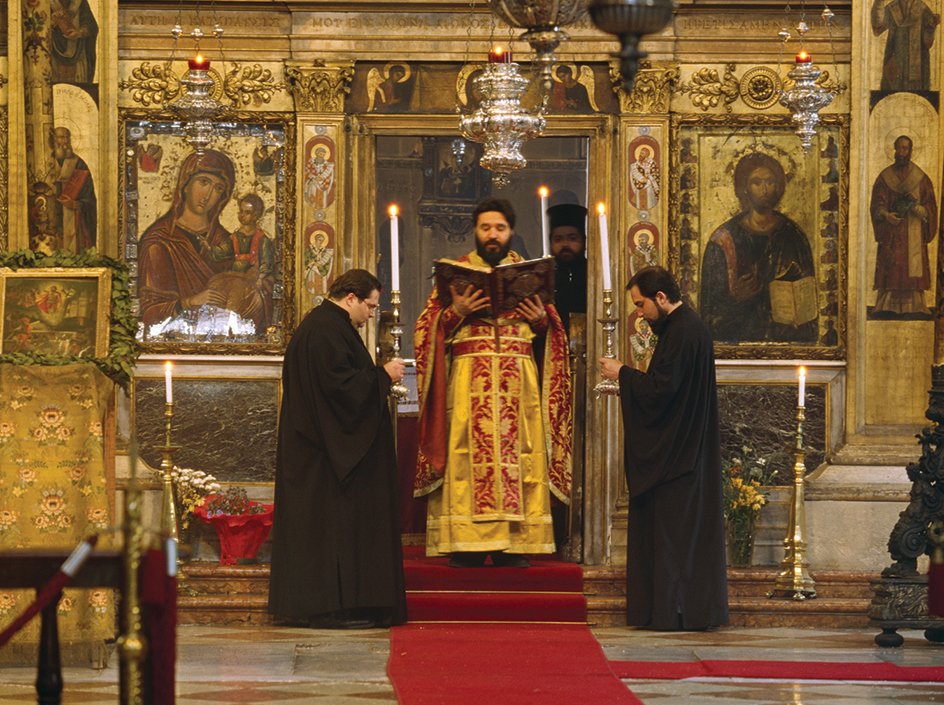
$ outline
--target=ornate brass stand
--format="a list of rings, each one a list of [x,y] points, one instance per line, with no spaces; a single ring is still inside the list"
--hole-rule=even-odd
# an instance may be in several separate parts
[[[604,317],[597,320],[602,324],[604,333],[604,357],[615,359],[614,344],[614,333],[618,319],[612,316],[612,305],[613,301],[611,289],[605,289],[603,293],[604,309]],[[619,385],[617,381],[604,378],[593,388],[598,398],[603,394],[619,396]]]
[[[788,534],[784,540],[785,555],[781,563],[781,571],[776,580],[774,589],[767,594],[767,598],[788,597],[797,600],[816,598],[815,582],[808,573],[809,564],[805,559],[807,544],[806,537],[804,477],[805,473],[802,426],[806,416],[804,406],[797,406],[797,423],[796,446],[793,451],[795,457],[793,501],[791,507]]]
[[[144,548],[144,530],[142,524],[142,493],[136,473],[137,451],[133,445],[131,461],[131,478],[125,494],[124,543],[123,557],[125,582],[121,607],[123,612],[124,632],[117,642],[121,672],[121,702],[130,705],[137,705],[144,702],[144,676],[142,665],[147,654],[149,645],[143,631],[143,621],[139,595],[139,576]]]
[[[400,320],[400,294],[399,290],[391,290],[391,301],[393,309],[393,319],[391,327],[391,332],[393,340],[393,346],[392,357],[395,359],[400,357],[401,343],[401,339],[403,332],[403,327]],[[402,380],[396,382],[391,386],[390,393],[395,399],[399,401],[407,399],[409,395],[409,389],[403,384]]]
[[[181,448],[171,445],[171,434],[174,402],[165,402],[165,446],[158,449],[162,456],[162,461],[160,467],[163,484],[161,518],[161,530],[163,535],[179,541],[178,524],[177,518],[172,475],[173,469],[173,454]]]

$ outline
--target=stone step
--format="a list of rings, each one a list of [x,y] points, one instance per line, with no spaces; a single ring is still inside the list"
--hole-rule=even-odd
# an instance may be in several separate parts
[[[771,567],[728,568],[729,602],[732,626],[780,626],[841,628],[862,627],[868,625],[867,610],[873,596],[869,583],[878,574],[867,572],[829,571],[810,571],[818,592],[816,599],[796,600],[788,598],[767,599],[766,593],[774,587],[779,570]],[[178,617],[179,624],[270,624],[272,620],[266,611],[269,565],[223,566],[208,562],[185,563],[179,584]],[[610,566],[585,566],[582,571],[587,608],[587,621],[589,625],[614,626],[625,624],[625,568]]]

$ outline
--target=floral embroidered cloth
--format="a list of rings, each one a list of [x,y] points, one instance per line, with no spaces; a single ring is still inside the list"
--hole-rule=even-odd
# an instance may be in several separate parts
[[[72,548],[91,533],[100,533],[99,548],[110,547],[111,535],[101,535],[112,521],[114,501],[114,472],[112,463],[106,463],[105,430],[114,384],[92,364],[53,366],[1,364],[0,369],[0,545],[5,550],[21,548]],[[115,636],[113,595],[109,589],[66,590],[58,606],[60,644],[101,641]],[[35,597],[33,590],[0,591],[0,630],[12,621]],[[39,619],[35,619],[22,630],[13,643],[38,642]]]

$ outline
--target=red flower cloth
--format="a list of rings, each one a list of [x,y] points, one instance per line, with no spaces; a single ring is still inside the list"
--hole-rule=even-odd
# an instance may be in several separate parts
[[[206,506],[213,498],[211,495],[203,505],[194,508],[194,514],[202,520],[213,525],[219,537],[221,546],[220,565],[235,565],[238,559],[254,558],[259,549],[267,538],[273,522],[273,505],[262,505],[265,509],[264,513],[252,514],[207,516]],[[261,503],[255,502],[251,506],[259,505]]]

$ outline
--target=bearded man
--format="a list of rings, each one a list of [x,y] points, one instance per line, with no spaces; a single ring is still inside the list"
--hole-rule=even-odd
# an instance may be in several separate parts
[[[97,199],[91,174],[87,163],[73,152],[70,129],[63,127],[55,127],[52,136],[52,147],[58,170],[55,186],[56,192],[56,207],[58,219],[58,231],[61,247],[71,252],[78,252],[96,245],[97,229]]]
[[[931,316],[923,294],[931,287],[928,246],[937,233],[937,206],[932,182],[922,169],[911,162],[913,143],[909,137],[901,135],[894,142],[894,163],[883,170],[874,183],[870,205],[870,211],[877,248],[874,288],[877,292],[876,302],[870,315],[884,318],[915,314]]]
[[[559,313],[565,329],[569,331],[569,318],[571,313],[586,313],[587,303],[587,261],[585,253],[587,209],[579,204],[562,203],[551,207],[546,211],[550,224],[550,252],[555,259],[555,305]]]
[[[555,551],[551,509],[552,497],[569,504],[572,448],[572,411],[567,336],[554,305],[543,305],[537,296],[522,301],[514,311],[492,319],[489,297],[471,285],[461,292],[451,288],[452,303],[444,306],[435,288],[416,324],[414,343],[420,404],[418,469],[414,489],[415,497],[428,497],[426,555],[451,555],[449,565],[458,568],[481,566],[490,555],[494,565],[525,568],[530,564],[523,554],[547,554]],[[522,260],[510,247],[516,217],[510,203],[503,199],[486,199],[473,212],[477,250],[458,260],[485,268]],[[537,336],[545,338],[541,378],[531,346]]]
[[[599,358],[602,377],[618,381],[624,432],[624,467],[629,495],[627,562],[627,625],[657,630],[700,630],[728,623],[729,614],[727,588],[719,424],[713,338],[693,308],[682,302],[679,285],[665,269],[655,266],[638,271],[626,287],[637,310],[659,338],[645,373],[612,358]]]

